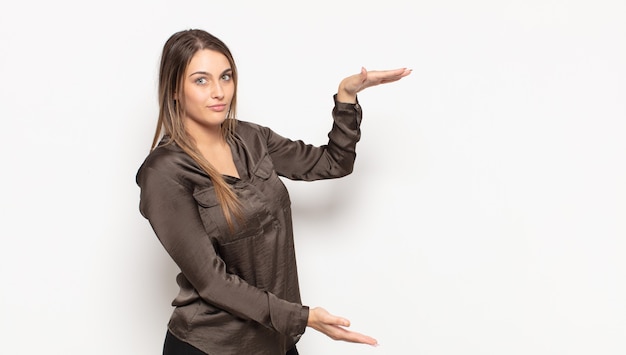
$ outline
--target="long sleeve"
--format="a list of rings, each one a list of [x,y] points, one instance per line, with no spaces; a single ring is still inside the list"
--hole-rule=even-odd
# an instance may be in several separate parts
[[[266,127],[263,131],[267,141],[268,150],[278,174],[293,180],[303,180],[308,181],[341,177],[351,173],[356,156],[356,145],[360,138],[360,126],[362,118],[362,111],[359,104],[351,104],[338,102],[334,96],[335,105],[332,111],[333,121],[332,128],[328,135],[329,140],[327,144],[317,147],[298,140],[294,141],[281,136]]]

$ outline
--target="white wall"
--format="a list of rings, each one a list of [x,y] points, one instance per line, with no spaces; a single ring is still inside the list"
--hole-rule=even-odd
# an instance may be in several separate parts
[[[240,118],[268,125],[286,136],[323,144],[330,125],[331,98],[341,77],[366,69],[413,68],[413,74],[399,83],[365,90],[359,97],[365,113],[355,173],[344,179],[314,183],[289,183],[294,204],[296,239],[304,302],[350,318],[354,329],[379,338],[380,348],[334,342],[309,329],[299,345],[302,354],[626,354],[626,139],[626,3],[620,0],[574,1],[460,1],[310,2],[302,5],[287,1],[114,1],[98,2],[63,1],[3,2],[0,6],[0,104],[3,114],[1,207],[2,243],[0,250],[0,352],[10,354],[159,354],[176,287],[173,279],[176,269],[139,213],[134,174],[149,148],[156,120],[156,72],[161,46],[174,31],[194,27],[206,29],[229,43],[241,72]]]

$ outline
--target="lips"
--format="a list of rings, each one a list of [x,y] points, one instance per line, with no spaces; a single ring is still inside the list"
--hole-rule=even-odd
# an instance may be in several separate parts
[[[219,105],[214,105],[208,106],[209,109],[216,112],[222,112],[226,109],[226,105],[224,104],[217,104]]]

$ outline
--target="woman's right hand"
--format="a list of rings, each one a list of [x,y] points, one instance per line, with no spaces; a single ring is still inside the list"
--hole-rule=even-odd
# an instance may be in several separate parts
[[[378,341],[369,336],[348,330],[343,327],[350,327],[350,320],[337,316],[333,315],[321,307],[316,307],[309,310],[309,314],[307,326],[312,328],[326,335],[334,340],[366,344],[374,346],[378,345]]]

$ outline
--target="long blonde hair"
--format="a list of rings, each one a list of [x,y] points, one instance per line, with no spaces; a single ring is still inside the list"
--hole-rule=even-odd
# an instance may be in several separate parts
[[[207,49],[216,51],[224,55],[229,61],[232,71],[232,78],[234,85],[234,93],[226,120],[222,123],[221,130],[226,140],[232,138],[236,124],[236,107],[238,74],[234,59],[229,49],[221,40],[205,31],[196,29],[182,30],[174,34],[167,40],[163,48],[160,65],[158,90],[159,108],[159,113],[157,125],[151,149],[155,148],[163,136],[168,136],[167,144],[175,143],[197,163],[208,175],[214,186],[216,195],[231,231],[234,225],[232,217],[241,217],[241,205],[236,195],[220,174],[199,151],[195,142],[185,129],[183,122],[184,108],[180,101],[175,101],[175,93],[183,93],[183,87],[184,73],[194,54],[200,50]]]

